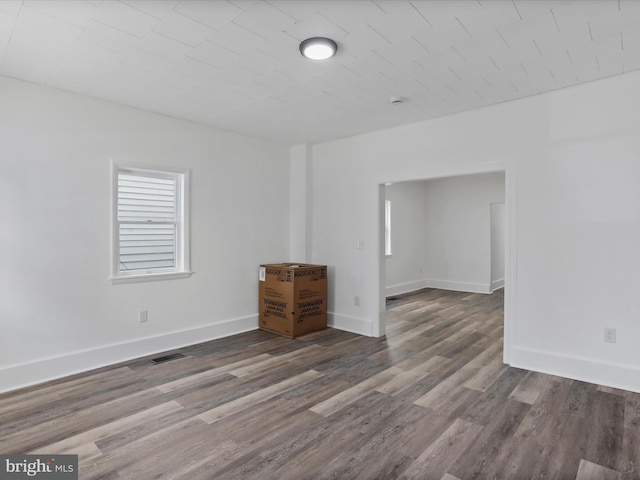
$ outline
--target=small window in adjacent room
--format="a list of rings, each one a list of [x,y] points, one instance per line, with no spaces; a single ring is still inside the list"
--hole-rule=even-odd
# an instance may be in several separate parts
[[[184,170],[157,169],[118,165],[113,163],[113,260],[112,283],[119,283],[177,278],[189,277],[188,204],[188,172]]]
[[[391,243],[391,200],[385,200],[385,256],[392,256]]]

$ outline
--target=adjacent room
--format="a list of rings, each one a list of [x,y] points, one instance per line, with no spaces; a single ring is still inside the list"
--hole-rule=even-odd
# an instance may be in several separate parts
[[[640,1],[629,0],[0,0],[0,478],[45,477],[52,469],[69,479],[414,479],[463,480],[475,478],[640,479],[640,158]],[[296,335],[265,326],[262,297],[270,274],[283,281],[310,267],[309,280],[327,282],[323,299],[295,303],[308,315],[322,306],[322,322]]]

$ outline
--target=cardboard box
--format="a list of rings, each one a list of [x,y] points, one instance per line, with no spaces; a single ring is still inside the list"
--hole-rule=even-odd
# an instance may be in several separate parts
[[[327,266],[318,265],[289,263],[280,264],[264,264],[260,266],[259,287],[259,327],[264,330],[291,338],[295,338],[305,334],[325,329],[327,321]]]

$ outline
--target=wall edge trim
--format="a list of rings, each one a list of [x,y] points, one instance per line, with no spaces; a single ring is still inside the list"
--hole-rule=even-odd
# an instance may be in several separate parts
[[[336,329],[367,336],[373,336],[373,323],[369,320],[363,318],[341,314],[333,312],[327,312],[327,325]]]
[[[502,278],[501,279],[494,281],[491,282],[490,289],[491,293],[492,293],[499,289],[504,287],[505,285],[505,280],[506,279]]]
[[[411,292],[425,288],[426,284],[425,280],[418,280],[395,285],[387,286],[385,290],[385,297],[393,296]]]
[[[487,294],[491,293],[490,284],[468,282],[444,280],[432,279],[424,279],[424,287],[464,292],[475,293],[480,293]]]
[[[605,386],[640,393],[640,367],[609,362],[598,361],[594,359],[514,346],[512,350],[511,366],[571,379]]]

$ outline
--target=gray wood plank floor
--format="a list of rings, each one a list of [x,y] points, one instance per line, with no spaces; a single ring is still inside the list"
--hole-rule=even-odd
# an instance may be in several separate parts
[[[507,367],[502,362],[503,291],[484,295],[426,289],[388,302],[388,338],[374,339],[332,329],[291,340],[259,330],[178,350],[186,357],[157,365],[145,358],[0,396],[0,453],[74,453],[80,456],[80,479],[94,479],[444,479],[640,479],[640,394]]]

